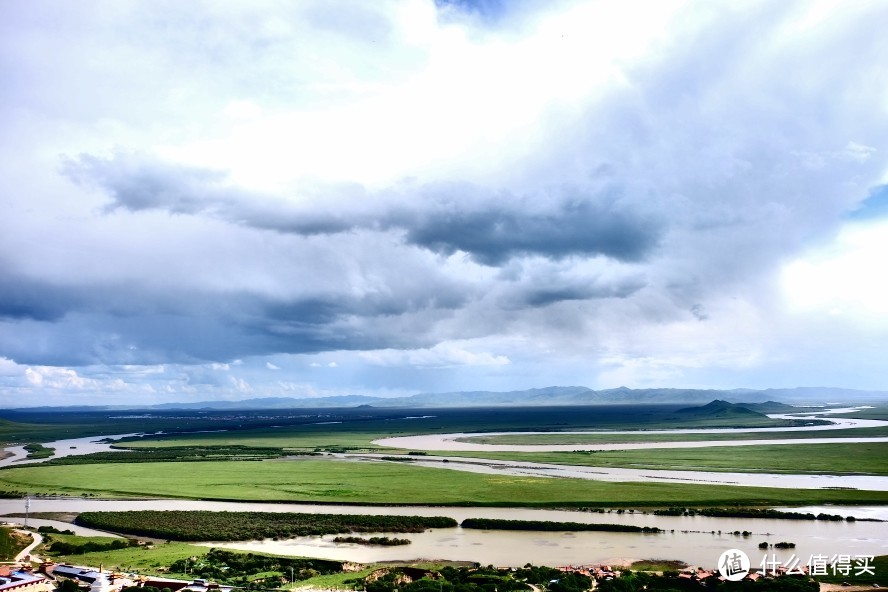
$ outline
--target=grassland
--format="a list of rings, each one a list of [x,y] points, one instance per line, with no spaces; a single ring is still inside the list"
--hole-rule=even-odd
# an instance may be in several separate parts
[[[11,561],[23,549],[31,542],[31,538],[16,532],[12,529],[7,527],[0,527],[0,561]]]
[[[403,435],[403,432],[350,430],[337,425],[326,428],[296,427],[266,428],[219,433],[185,434],[162,437],[151,437],[123,440],[116,446],[124,448],[142,449],[188,447],[221,447],[244,446],[254,448],[268,448],[281,449],[294,453],[302,453],[323,450],[363,452],[377,452],[389,449],[372,444],[372,440],[396,434]]]
[[[380,565],[370,565],[361,570],[354,572],[343,572],[336,574],[329,574],[316,576],[312,578],[291,584],[284,587],[296,589],[300,588],[332,590],[349,590],[353,589],[355,580],[362,579],[379,569]],[[399,564],[387,564],[386,567],[393,567]]]
[[[241,446],[188,446],[186,447],[168,447],[120,451],[99,452],[82,455],[65,456],[44,461],[41,466],[73,465],[82,464],[162,462],[205,461],[251,461],[282,457],[286,455],[284,449],[274,448],[252,448]]]
[[[723,417],[687,415],[674,406],[641,406],[408,410],[388,409],[298,410],[242,412],[200,412],[56,414],[38,426],[39,414],[15,414],[18,423],[0,420],[0,439],[40,435],[66,438],[76,434],[165,429],[181,432],[133,439],[122,444],[136,452],[59,461],[91,464],[63,466],[35,465],[0,469],[0,495],[45,494],[115,498],[152,497],[227,500],[366,504],[557,505],[639,506],[816,503],[888,503],[888,493],[841,490],[798,491],[675,483],[617,483],[475,474],[390,463],[341,462],[324,457],[305,457],[301,460],[244,460],[325,451],[407,453],[374,445],[373,440],[394,435],[482,431],[642,429],[637,434],[515,436],[520,441],[568,438],[572,442],[677,440],[761,438],[762,434],[648,434],[642,430],[701,426],[713,421],[767,423],[771,420],[734,411]],[[462,456],[580,465],[661,469],[888,475],[888,444],[835,444],[732,447],[579,453],[466,453]],[[824,432],[779,432],[765,436],[778,438],[888,435],[888,427]],[[872,417],[885,410],[863,410]]]
[[[673,571],[679,571],[689,566],[685,562],[674,560],[644,560],[642,561],[635,561],[629,566],[631,570],[636,571],[656,572]]]
[[[720,505],[741,504],[747,506],[830,503],[888,504],[888,492],[844,490],[798,490],[667,483],[615,483],[573,479],[555,479],[478,474],[412,466],[405,463],[380,463],[348,462],[312,459],[296,461],[165,463],[20,467],[0,472],[0,487],[39,494],[85,495],[112,498],[153,497],[219,500],[370,504],[581,506],[627,507],[631,506]]]
[[[391,436],[441,432],[441,428],[434,430],[418,426],[413,431],[384,429],[373,431],[348,429],[341,426],[331,426],[326,429],[295,427],[268,428],[217,433],[184,434],[124,440],[117,446],[138,449],[182,447],[196,446],[205,447],[229,447],[234,446],[278,448],[296,453],[320,450],[333,450],[357,452],[378,452],[395,450],[373,444],[375,440]],[[883,437],[888,436],[888,428],[864,428],[813,432],[792,432],[717,434],[651,434],[640,431],[630,434],[591,433],[587,434],[522,434],[495,436],[481,436],[465,439],[471,442],[495,444],[576,444],[589,445],[609,443],[748,440],[753,439],[791,439],[810,438]],[[455,428],[451,431],[461,431]]]
[[[135,433],[161,431],[169,432],[192,431],[206,428],[206,419],[196,416],[188,417],[160,414],[150,418],[135,416],[122,416],[120,412],[58,413],[23,412],[19,413],[3,411],[7,418],[0,418],[0,445],[15,443],[43,443],[55,440],[126,433]],[[259,425],[263,424],[258,419],[255,423]],[[241,425],[250,425],[250,421]]]
[[[671,470],[786,473],[791,474],[878,475],[888,475],[888,442],[882,443],[855,443],[737,446],[733,447],[654,449],[615,451],[541,452],[513,452],[505,453],[453,452],[429,453],[444,456],[482,457],[491,459],[589,466],[638,468]]]
[[[93,566],[104,565],[106,569],[113,569],[152,575],[163,575],[167,577],[187,579],[189,575],[182,573],[169,573],[165,568],[178,561],[192,557],[204,555],[207,551],[206,547],[182,543],[163,543],[149,546],[137,546],[114,550],[107,550],[71,555],[53,555],[53,559],[62,563]],[[104,544],[113,539],[105,537],[85,537],[72,535],[51,534],[43,547],[49,546],[54,540],[81,546],[89,542]]]
[[[590,445],[616,443],[676,442],[691,441],[721,441],[775,439],[786,440],[814,438],[888,437],[888,427],[873,427],[875,428],[842,429],[819,431],[793,431],[771,432],[680,434],[652,434],[641,431],[629,434],[589,433],[576,434],[562,433],[485,435],[460,438],[459,441],[484,444],[507,445]]]
[[[193,566],[200,563],[212,551],[206,547],[182,543],[172,542],[130,547],[125,549],[102,551],[70,555],[53,555],[53,560],[81,565],[96,566],[103,565],[107,569],[138,573],[143,575],[168,577],[188,580],[195,576]],[[370,565],[360,571],[318,575],[292,584],[285,584],[285,588],[303,587],[324,588],[351,588],[346,581],[365,577],[381,567],[377,565]],[[71,535],[52,534],[48,537],[46,546],[53,541],[60,541],[78,546],[91,542],[102,544],[110,540],[104,537],[86,537]],[[415,565],[431,569],[440,569],[448,563],[390,563],[388,567],[400,565]],[[226,554],[260,558],[267,557],[278,560],[276,556],[258,553],[249,553],[226,550]],[[193,567],[187,574],[184,570],[176,570],[184,564]],[[282,575],[289,576],[288,570],[283,570]]]
[[[888,405],[878,405],[871,408],[865,408],[845,414],[842,414],[842,417],[847,417],[865,419],[883,420],[888,421]]]
[[[372,408],[215,411],[152,411],[136,412],[86,411],[62,413],[44,413],[37,411],[0,411],[0,443],[46,442],[57,439],[107,434],[164,432],[183,442],[175,445],[190,445],[196,442],[239,444],[310,449],[329,446],[349,446],[372,447],[371,440],[389,435],[444,432],[486,431],[651,429],[711,426],[782,426],[790,422],[769,419],[759,415],[728,410],[726,415],[698,415],[679,412],[682,405],[614,405],[607,406],[443,409],[384,409]],[[243,435],[235,440],[227,439],[233,432]],[[169,435],[150,440],[170,440]],[[227,429],[228,434],[208,433]]]
[[[339,415],[328,411],[311,418],[343,422],[335,424],[308,421],[305,417],[275,418],[274,427],[256,425],[257,421],[233,425],[220,419],[219,428],[237,428],[225,432],[174,434],[135,439],[123,442],[122,446],[138,448],[201,446],[242,446],[280,448],[295,452],[322,450],[369,452],[384,450],[372,441],[389,436],[461,432],[524,431],[635,430],[633,434],[564,434],[497,436],[482,436],[479,441],[494,443],[545,444],[577,443],[581,444],[664,441],[685,441],[770,438],[785,439],[820,437],[828,438],[888,436],[888,427],[807,432],[792,432],[721,434],[649,434],[647,430],[740,426],[745,427],[780,426],[786,423],[760,416],[728,412],[725,416],[696,415],[678,412],[678,406],[647,405],[633,406],[618,406],[532,408],[390,410],[349,410],[349,414]],[[881,410],[862,410],[877,415]],[[421,419],[406,419],[427,415]]]

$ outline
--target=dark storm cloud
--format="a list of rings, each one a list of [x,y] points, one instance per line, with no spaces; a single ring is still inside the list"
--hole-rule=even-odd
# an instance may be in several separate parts
[[[536,287],[527,290],[522,296],[523,303],[529,306],[538,307],[566,301],[573,301],[592,300],[610,298],[627,298],[645,286],[644,282],[636,279],[619,282],[593,282],[580,284],[576,283],[559,286]]]
[[[56,287],[44,281],[18,278],[4,273],[0,278],[0,319],[29,319],[41,321],[52,321],[61,318],[64,314],[67,308],[64,297],[60,297]]]
[[[407,285],[386,294],[356,295],[325,293],[276,297],[245,290],[211,291],[185,286],[172,290],[146,283],[132,285],[120,283],[88,286],[52,284],[16,274],[4,276],[0,285],[10,289],[0,290],[0,350],[20,363],[61,365],[187,363],[232,360],[242,356],[276,353],[314,353],[333,350],[354,350],[428,345],[430,332],[437,318],[462,305],[466,296],[451,286],[436,286],[432,279],[423,292]],[[408,318],[413,332],[402,331],[398,318]]]
[[[109,160],[85,154],[67,161],[64,168],[69,177],[81,183],[96,185],[113,199],[107,210],[122,208],[132,211],[161,210],[176,214],[205,214],[234,224],[301,235],[330,234],[359,230],[392,230],[402,233],[407,243],[447,256],[462,250],[484,265],[499,266],[514,257],[536,255],[557,259],[573,255],[601,255],[623,261],[640,261],[655,248],[663,230],[663,222],[605,189],[586,195],[578,188],[556,188],[531,197],[495,194],[468,184],[444,183],[370,194],[359,187],[331,187],[323,203],[310,207],[250,193],[231,186],[223,172],[166,163],[148,156],[119,153]]]
[[[660,224],[616,203],[581,201],[561,201],[552,211],[536,213],[525,210],[517,211],[505,205],[491,204],[477,211],[455,210],[434,212],[434,216],[427,216],[406,232],[409,241],[440,253],[451,254],[459,250],[471,253],[476,260],[487,265],[499,265],[513,257],[525,255],[539,255],[556,259],[571,255],[602,255],[623,261],[639,261],[655,247],[661,231]]]
[[[250,316],[244,310],[224,312],[229,303],[212,309],[183,310],[178,314],[141,314],[121,317],[105,314],[70,313],[51,324],[30,320],[6,321],[0,334],[0,343],[5,355],[22,364],[72,365],[111,364],[200,363],[214,361],[229,361],[245,356],[275,353],[313,353],[325,351],[400,346],[407,340],[398,336],[362,332],[361,327],[366,320],[348,315],[349,323],[344,322],[345,314],[313,311],[312,303],[294,303],[288,308],[300,310],[305,316],[286,315],[281,318]]]

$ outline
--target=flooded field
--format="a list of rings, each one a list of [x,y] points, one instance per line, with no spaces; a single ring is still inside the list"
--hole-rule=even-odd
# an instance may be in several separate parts
[[[880,522],[844,522],[725,518],[694,516],[657,516],[647,513],[614,511],[603,513],[557,510],[508,508],[327,506],[296,504],[235,503],[170,500],[117,501],[74,499],[32,499],[31,512],[119,511],[151,509],[178,510],[294,512],[323,513],[448,516],[460,521],[477,517],[519,520],[540,520],[619,524],[658,527],[666,532],[655,534],[597,532],[535,532],[491,531],[456,528],[430,530],[420,534],[396,535],[411,539],[412,544],[398,547],[370,547],[332,542],[332,536],[226,543],[207,541],[206,545],[295,556],[305,556],[362,562],[425,558],[476,561],[483,564],[506,565],[616,562],[657,558],[679,559],[692,564],[711,565],[726,548],[741,548],[752,558],[764,556],[758,543],[795,542],[794,550],[768,550],[784,560],[794,553],[805,558],[812,554],[888,554],[888,529]],[[825,507],[826,512],[888,518],[888,507],[839,508]],[[0,514],[21,513],[24,509],[23,500],[0,500]],[[745,530],[753,533],[746,537],[731,533]]]

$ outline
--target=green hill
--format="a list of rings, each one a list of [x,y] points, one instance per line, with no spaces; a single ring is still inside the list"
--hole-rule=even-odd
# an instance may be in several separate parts
[[[695,425],[710,427],[741,427],[772,426],[781,425],[782,421],[769,418],[764,414],[747,408],[739,404],[734,404],[721,400],[716,399],[705,405],[680,409],[675,412],[675,421],[680,422],[693,421]]]

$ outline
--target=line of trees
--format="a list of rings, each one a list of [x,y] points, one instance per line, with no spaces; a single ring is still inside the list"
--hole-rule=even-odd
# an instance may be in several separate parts
[[[546,521],[489,519],[485,518],[471,518],[464,520],[461,524],[462,528],[493,530],[555,531],[588,531],[658,533],[663,531],[656,527],[643,527],[631,525],[599,523],[554,522]]]
[[[66,555],[77,555],[86,553],[118,550],[139,545],[136,540],[114,539],[106,543],[90,541],[81,544],[58,540],[54,540],[48,548],[49,553],[57,556]]]
[[[281,557],[258,554],[237,552],[222,549],[212,548],[206,555],[174,561],[170,566],[171,572],[187,574],[229,585],[233,585],[243,588],[257,587],[262,589],[283,584],[285,580],[289,582],[291,577],[296,581],[318,576],[342,572],[342,562],[318,559]],[[259,580],[254,577],[259,574],[263,574]]]
[[[235,445],[229,446],[188,446],[130,450],[122,449],[118,452],[99,452],[83,455],[76,455],[47,460],[41,466],[119,463],[175,462],[221,461],[242,460],[261,460],[284,457],[286,453],[282,448],[266,447],[254,447]]]
[[[372,537],[368,538],[353,536],[338,536],[333,539],[333,542],[342,543],[351,543],[364,545],[397,546],[411,544],[409,539],[402,538],[380,537]]]
[[[752,518],[786,519],[795,520],[855,521],[855,517],[851,516],[845,517],[838,515],[823,513],[818,514],[776,510],[767,508],[704,508],[696,509],[680,507],[674,507],[666,509],[655,510],[653,514],[664,516],[692,516],[697,515],[709,517]]]
[[[112,532],[180,541],[233,541],[349,533],[396,532],[400,533],[421,532],[429,528],[445,528],[457,526],[457,521],[448,517],[316,514],[261,512],[162,511],[161,511],[148,510],[121,512],[82,512],[75,520],[76,524]]]

